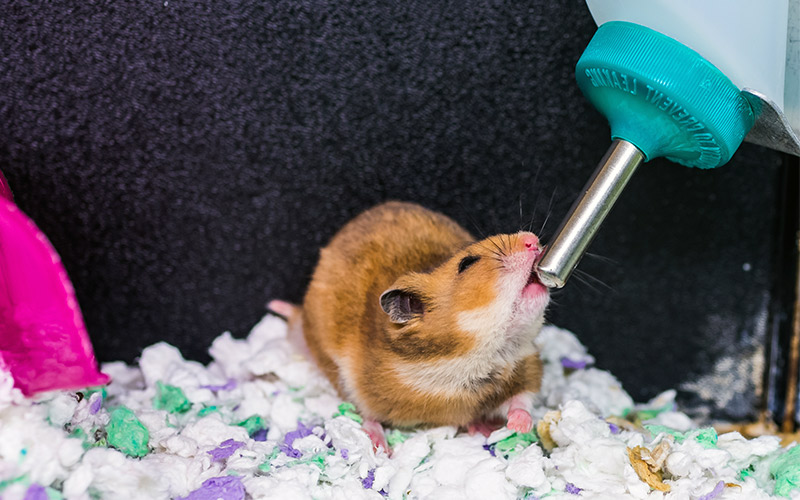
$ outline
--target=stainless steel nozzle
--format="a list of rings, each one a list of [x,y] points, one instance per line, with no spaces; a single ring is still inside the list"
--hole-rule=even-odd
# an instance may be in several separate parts
[[[581,259],[602,223],[638,166],[644,159],[643,153],[631,143],[617,139],[612,144],[599,164],[592,177],[583,189],[583,194],[573,205],[569,213],[559,227],[554,238],[547,246],[538,266],[539,277],[543,284],[551,288],[562,288]]]

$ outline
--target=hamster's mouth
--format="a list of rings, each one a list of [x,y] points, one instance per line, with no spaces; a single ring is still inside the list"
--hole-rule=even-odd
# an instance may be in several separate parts
[[[547,293],[548,291],[547,287],[541,282],[538,276],[536,262],[534,262],[527,280],[522,290],[522,296],[525,297],[532,298],[538,296],[543,293]]]
[[[541,283],[541,281],[539,280],[538,273],[536,272],[536,268],[535,264],[532,268],[527,281],[526,286],[536,283],[542,284]]]

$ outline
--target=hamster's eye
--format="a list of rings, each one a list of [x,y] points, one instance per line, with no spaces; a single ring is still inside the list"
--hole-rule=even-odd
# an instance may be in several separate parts
[[[481,258],[478,256],[466,256],[459,262],[458,269],[459,274],[465,271],[469,267]]]

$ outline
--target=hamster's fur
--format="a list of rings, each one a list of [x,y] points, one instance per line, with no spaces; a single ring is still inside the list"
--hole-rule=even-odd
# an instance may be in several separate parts
[[[367,210],[345,225],[322,251],[302,305],[302,330],[311,355],[342,397],[354,403],[365,418],[396,426],[437,425],[468,426],[502,414],[507,415],[509,428],[528,432],[532,424],[529,412],[532,396],[540,387],[542,368],[534,340],[542,325],[550,291],[539,282],[534,267],[543,249],[533,233],[500,234],[478,241],[449,217],[410,203],[388,202]]]

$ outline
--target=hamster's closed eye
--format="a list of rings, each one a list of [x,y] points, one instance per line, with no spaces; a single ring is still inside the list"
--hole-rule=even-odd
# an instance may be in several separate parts
[[[464,257],[459,263],[458,268],[458,274],[462,273],[473,264],[479,260],[480,260],[480,256],[470,256],[472,255]]]

